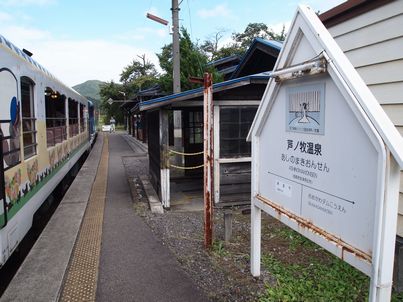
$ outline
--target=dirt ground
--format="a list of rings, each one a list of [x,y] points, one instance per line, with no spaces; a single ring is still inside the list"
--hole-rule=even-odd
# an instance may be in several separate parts
[[[265,292],[265,284],[273,285],[277,282],[274,277],[262,267],[262,275],[258,278],[252,277],[249,270],[250,230],[250,215],[236,208],[233,213],[233,225],[232,238],[230,242],[224,242],[224,226],[223,211],[215,208],[214,215],[214,247],[208,251],[203,248],[203,212],[180,212],[166,211],[163,215],[151,213],[139,179],[139,174],[146,173],[144,158],[126,157],[124,162],[134,201],[133,206],[137,214],[142,217],[150,227],[157,238],[161,240],[164,245],[168,246],[184,269],[199,287],[203,289],[212,301],[256,301]],[[262,214],[262,254],[269,253],[274,255],[283,262],[289,262],[308,265],[313,256],[325,262],[330,261],[329,255],[320,248],[305,250],[303,244],[296,244],[290,249],[290,240],[280,233],[287,232],[286,227],[276,220],[267,215]]]

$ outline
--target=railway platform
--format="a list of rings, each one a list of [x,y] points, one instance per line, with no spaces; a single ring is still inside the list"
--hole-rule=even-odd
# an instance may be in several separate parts
[[[194,301],[209,301],[202,292],[185,273],[167,247],[155,238],[150,229],[133,210],[132,197],[123,162],[125,157],[137,157],[135,171],[139,177],[146,175],[148,162],[145,146],[123,133],[100,134],[92,151],[50,221],[0,300],[5,301]]]

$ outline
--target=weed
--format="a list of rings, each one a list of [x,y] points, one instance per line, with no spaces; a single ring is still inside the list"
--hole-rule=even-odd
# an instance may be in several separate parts
[[[225,257],[229,255],[229,253],[225,248],[224,242],[220,240],[215,240],[213,243],[212,250],[215,255],[219,257]]]
[[[335,257],[331,263],[326,265],[313,259],[308,267],[296,264],[287,265],[280,262],[271,255],[266,255],[262,258],[264,267],[276,278],[278,284],[274,287],[270,287],[266,284],[266,291],[260,300],[261,302],[270,301],[363,301],[367,300],[369,284],[369,278],[360,272],[344,262]]]
[[[302,247],[305,249],[309,249],[313,250],[318,248],[318,245],[317,245],[308,239],[290,228],[286,226],[284,226],[273,229],[274,236],[280,238],[285,239],[289,241],[289,249],[292,251],[296,251],[298,247]]]
[[[393,302],[397,302],[401,301],[399,302],[403,301],[403,293],[394,293],[393,292],[391,301]]]

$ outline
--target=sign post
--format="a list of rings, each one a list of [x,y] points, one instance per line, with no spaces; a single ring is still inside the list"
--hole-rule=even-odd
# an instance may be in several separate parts
[[[261,211],[263,210],[371,277],[370,301],[389,301],[391,292],[394,250],[396,232],[400,171],[403,164],[403,140],[370,91],[312,10],[300,5],[277,62],[248,137],[252,142],[251,274],[255,276],[260,274]]]

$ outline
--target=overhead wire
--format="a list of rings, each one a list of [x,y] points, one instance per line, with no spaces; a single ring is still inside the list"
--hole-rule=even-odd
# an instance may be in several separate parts
[[[153,0],[150,0],[149,3],[147,11],[147,13],[150,12],[151,6],[152,8]],[[146,18],[143,18],[143,26],[142,24],[143,28],[145,25],[146,20],[147,22]]]
[[[190,7],[189,0],[187,0],[188,14],[189,18],[190,36],[193,41],[193,33],[192,24],[191,11]],[[203,67],[200,61],[200,57],[198,55],[197,60],[197,61],[200,73],[201,73],[202,76],[204,72]],[[181,2],[182,4],[183,0]]]

